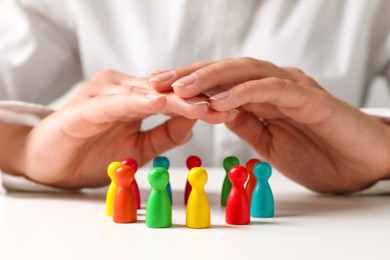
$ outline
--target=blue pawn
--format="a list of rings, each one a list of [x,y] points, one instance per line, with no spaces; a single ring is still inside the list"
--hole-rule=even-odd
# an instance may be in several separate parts
[[[164,156],[157,156],[159,157],[155,157],[155,158],[153,161],[153,168],[161,167],[167,170],[167,172],[170,166],[170,163],[168,158]],[[168,183],[166,187],[166,190],[169,196],[169,198],[172,206],[172,193],[170,183],[168,178]]]
[[[252,217],[265,218],[269,218],[274,216],[274,200],[272,191],[270,186],[268,180],[272,174],[272,168],[268,163],[264,162],[260,162],[255,165],[253,172],[257,180],[256,185],[252,194],[252,199],[250,212]]]

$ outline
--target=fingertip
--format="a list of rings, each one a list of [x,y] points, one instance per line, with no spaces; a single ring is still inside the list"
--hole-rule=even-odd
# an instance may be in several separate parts
[[[163,70],[159,71],[153,71],[150,73],[151,77],[149,79],[149,85],[154,89],[159,92],[165,92],[172,91],[172,89],[173,89],[171,85],[173,81],[174,81],[176,76],[175,71],[171,70]]]
[[[229,111],[229,114],[225,122],[226,123],[230,122],[236,119],[237,117],[240,113],[241,112],[237,109],[233,109]]]
[[[150,93],[146,93],[144,96],[148,101],[153,103],[154,105],[158,107],[162,107],[166,106],[167,102],[167,99],[165,95],[159,94]]]

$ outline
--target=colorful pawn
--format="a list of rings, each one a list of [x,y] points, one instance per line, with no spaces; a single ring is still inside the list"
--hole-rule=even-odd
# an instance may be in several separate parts
[[[252,199],[252,194],[257,181],[256,180],[255,175],[254,177],[253,169],[256,163],[260,162],[260,160],[258,159],[250,159],[246,164],[246,168],[249,174],[249,178],[246,184],[246,186],[245,188],[248,198],[250,204]]]
[[[232,184],[232,189],[231,189],[227,200],[226,209],[226,223],[234,225],[244,225],[250,223],[250,206],[248,198],[245,190],[244,185],[248,177],[248,172],[246,168],[242,166],[234,166],[229,169],[228,177]]]
[[[195,167],[201,167],[202,163],[201,159],[197,156],[189,156],[186,161],[186,163],[188,170],[190,170]],[[185,189],[185,193],[184,200],[185,204],[187,204],[189,195],[190,195],[192,188],[187,178]]]
[[[132,181],[131,187],[135,201],[136,201],[137,209],[140,209],[141,203],[141,199],[140,194],[139,187],[135,178],[134,177],[133,183]],[[136,160],[131,158],[127,158],[121,162],[124,163],[122,164],[132,167],[135,175],[136,173],[138,168],[138,164]]]
[[[230,190],[232,186],[231,182],[229,181],[228,174],[229,171],[232,166],[236,166],[240,164],[238,158],[233,156],[229,156],[231,157],[226,157],[223,162],[223,164],[226,174],[223,183],[221,197],[221,204],[222,206],[226,206],[227,198],[229,194]]]
[[[167,170],[168,172],[170,165],[170,163],[168,158],[164,156],[158,156],[160,157],[156,157],[153,162],[153,168],[160,167],[161,167]],[[166,187],[166,189],[168,193],[171,204],[172,204],[172,194],[171,187],[169,179],[169,174],[168,177],[168,183]]]
[[[210,227],[210,208],[209,203],[204,187],[208,179],[208,175],[205,169],[200,167],[194,167],[189,171],[188,176],[188,180],[192,186],[192,190],[188,200],[186,211],[186,226],[190,228],[206,228]]]
[[[272,168],[268,163],[264,162],[260,162],[255,165],[254,170],[254,174],[257,180],[257,182],[253,192],[250,213],[251,211],[251,216],[261,218],[268,218],[274,216],[274,201],[273,194],[268,181],[272,173]]]
[[[151,191],[148,200],[146,210],[146,225],[151,228],[161,228],[170,227],[172,224],[172,210],[171,205],[168,194],[166,190],[166,186],[169,180],[169,175],[166,169],[161,167],[157,167],[150,170],[148,176],[148,180],[151,186]]]
[[[134,173],[133,168],[127,165],[123,165],[116,170],[116,177],[118,184],[118,191],[115,200],[113,214],[113,221],[117,223],[131,223],[137,221],[137,207],[136,202],[134,198],[132,189],[131,188],[131,184],[134,179]]]
[[[107,172],[111,182],[108,189],[106,197],[106,214],[107,216],[111,216],[113,215],[113,211],[114,203],[118,188],[118,185],[115,174],[116,174],[116,170],[123,165],[121,162],[116,161],[111,163],[110,163],[107,169]]]

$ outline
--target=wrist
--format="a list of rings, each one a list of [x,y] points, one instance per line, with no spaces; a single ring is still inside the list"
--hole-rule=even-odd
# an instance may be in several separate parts
[[[3,123],[0,123],[0,167],[2,171],[12,175],[19,176],[25,176],[25,169],[24,165],[25,159],[25,151],[27,136],[31,130],[31,126],[15,125]]]

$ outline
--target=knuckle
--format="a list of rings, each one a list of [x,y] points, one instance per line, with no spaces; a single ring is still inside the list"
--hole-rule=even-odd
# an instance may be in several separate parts
[[[177,70],[178,75],[186,75],[194,72],[198,70],[208,66],[208,65],[213,63],[214,62],[207,61],[205,62],[198,62],[188,65],[184,66]]]
[[[271,85],[283,88],[287,86],[289,82],[288,80],[283,79],[276,77],[271,77],[267,79],[269,80]]]
[[[200,71],[199,72],[200,76],[204,75],[208,75],[210,74],[212,75],[219,72],[222,68],[222,64],[220,63],[214,63],[214,64],[207,66]]]
[[[292,73],[299,74],[305,74],[303,70],[299,68],[295,67],[285,67],[284,69]]]
[[[103,70],[98,72],[93,76],[91,80],[93,81],[97,81],[106,80],[109,78],[113,77],[113,74],[114,76],[116,72],[115,71],[110,69],[105,69],[107,70]]]
[[[139,88],[136,86],[132,85],[129,85],[125,87],[128,89],[128,92],[135,93],[135,92],[139,92]]]
[[[263,67],[267,62],[255,59],[256,58],[250,57],[243,57],[239,58],[240,61],[251,66],[258,67]]]

